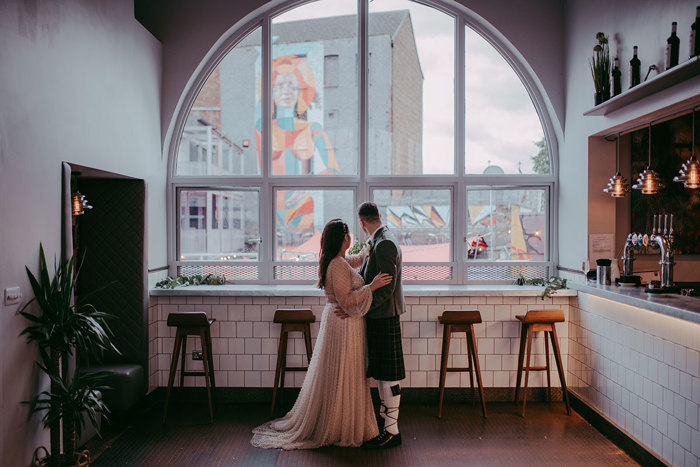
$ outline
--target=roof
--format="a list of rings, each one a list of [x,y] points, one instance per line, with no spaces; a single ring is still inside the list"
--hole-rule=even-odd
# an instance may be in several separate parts
[[[274,43],[295,43],[311,41],[340,39],[358,37],[357,15],[344,15],[340,16],[274,23],[272,30]],[[369,36],[389,35],[393,38],[406,18],[411,18],[408,9],[383,12],[371,13],[369,17]],[[239,45],[246,46],[260,45],[259,34],[251,34],[242,40]]]

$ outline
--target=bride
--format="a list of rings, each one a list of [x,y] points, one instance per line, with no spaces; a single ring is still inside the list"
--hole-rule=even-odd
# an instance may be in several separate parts
[[[365,376],[366,364],[366,342],[364,314],[369,310],[373,291],[390,283],[392,277],[387,274],[379,274],[368,286],[354,268],[361,265],[364,255],[344,256],[351,242],[347,224],[339,219],[333,219],[327,223],[322,234],[318,287],[324,289],[327,300],[322,316],[317,340],[302,387],[293,408],[282,418],[274,420],[254,429],[251,444],[259,448],[308,449],[326,445],[349,446],[358,446],[379,434],[373,408],[368,381]],[[333,312],[338,306],[351,318],[343,320]]]

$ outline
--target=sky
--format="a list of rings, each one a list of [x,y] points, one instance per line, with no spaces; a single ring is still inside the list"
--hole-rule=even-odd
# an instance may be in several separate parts
[[[467,173],[481,173],[489,164],[499,166],[507,173],[532,173],[531,155],[538,153],[535,143],[544,137],[542,127],[528,93],[515,73],[499,53],[478,34],[467,27],[466,33],[465,146]],[[433,8],[404,0],[370,0],[370,13],[382,11],[409,9],[413,24],[421,68],[424,75],[423,98],[423,172],[430,174],[452,173],[454,152],[454,47],[455,19]],[[289,21],[357,13],[356,2],[347,0],[320,0],[293,9],[280,15],[275,21]]]

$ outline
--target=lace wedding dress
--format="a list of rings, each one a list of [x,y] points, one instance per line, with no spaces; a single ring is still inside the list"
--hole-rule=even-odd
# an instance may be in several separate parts
[[[259,448],[308,449],[327,445],[348,446],[360,446],[364,441],[379,435],[368,383],[365,376],[366,366],[366,341],[364,315],[368,310],[372,299],[371,291],[359,274],[353,269],[352,265],[360,265],[363,256],[348,256],[347,259],[338,257],[331,261],[326,275],[325,290],[327,302],[322,314],[319,332],[307,373],[297,399],[292,409],[282,418],[274,420],[254,429],[251,444]],[[333,312],[337,303],[350,317],[346,319],[340,318]]]

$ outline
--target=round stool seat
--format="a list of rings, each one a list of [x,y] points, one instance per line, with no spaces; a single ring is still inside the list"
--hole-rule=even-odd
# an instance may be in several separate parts
[[[480,313],[478,310],[472,310],[462,311],[456,310],[458,311],[444,311],[442,315],[438,317],[440,324],[472,324],[481,323],[482,321]]]
[[[565,321],[563,310],[559,309],[559,310],[529,310],[526,315],[516,315],[516,319],[526,324],[547,324]]]
[[[310,323],[315,322],[315,317],[310,309],[276,309],[273,320],[274,323]]]

